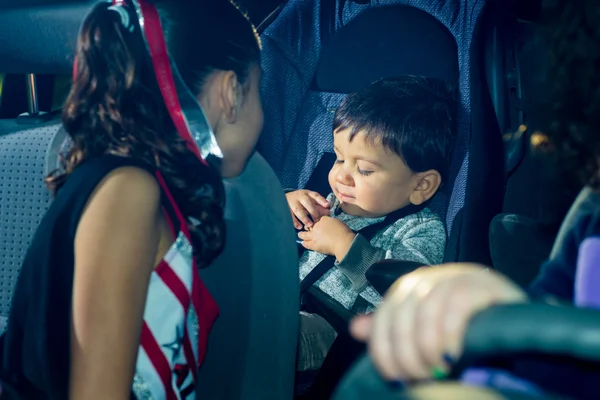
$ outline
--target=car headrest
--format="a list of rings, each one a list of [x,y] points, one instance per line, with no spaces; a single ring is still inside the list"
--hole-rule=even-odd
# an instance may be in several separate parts
[[[98,0],[62,1],[64,2],[53,1],[35,5],[29,3],[12,2],[17,4],[0,12],[0,70],[4,73],[33,74],[70,74],[72,70],[73,59],[79,27],[90,9]]]
[[[53,137],[49,142],[46,151],[44,176],[47,176],[51,173],[61,168],[61,156],[67,153],[71,147],[72,142],[63,125],[61,123],[60,126]]]
[[[444,25],[431,15],[412,6],[400,5],[369,8],[337,31],[330,41],[323,46],[317,71],[312,88],[321,91],[339,93],[349,93],[362,89],[380,78],[410,75],[418,75],[441,79],[456,87],[458,83],[458,49],[454,36]]]

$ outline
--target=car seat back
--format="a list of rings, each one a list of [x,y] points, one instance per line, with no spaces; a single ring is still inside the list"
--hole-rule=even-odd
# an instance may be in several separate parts
[[[500,149],[501,141],[484,75],[472,76],[472,41],[481,12],[485,4],[484,0],[447,0],[434,2],[422,0],[374,0],[370,1],[336,0],[309,1],[291,0],[286,4],[278,18],[261,35],[263,43],[263,77],[262,90],[265,113],[265,126],[258,148],[272,166],[286,188],[304,188],[323,155],[333,151],[331,133],[333,113],[347,90],[359,88],[346,78],[348,73],[359,72],[363,78],[353,81],[363,86],[386,73],[392,73],[394,64],[399,69],[409,65],[411,59],[423,61],[419,53],[426,52],[429,36],[425,34],[401,37],[411,28],[411,22],[406,20],[384,28],[373,18],[367,24],[358,21],[380,7],[403,6],[421,10],[441,22],[453,36],[458,50],[458,84],[460,95],[458,122],[458,134],[451,169],[455,178],[448,192],[448,201],[438,212],[444,216],[449,236],[446,259],[489,262],[487,231],[490,219],[499,211],[502,184],[503,155]],[[359,53],[355,56],[338,57],[335,82],[338,89],[324,84],[319,68],[334,35],[344,27],[349,28],[355,19],[368,39],[356,41],[369,49],[369,58]],[[393,43],[400,36],[404,43],[411,41],[413,51],[398,50]],[[433,65],[421,63],[411,73],[426,74]],[[460,221],[455,232],[457,215]],[[478,121],[471,120],[476,114]]]
[[[7,74],[8,90],[3,93],[0,127],[0,329],[4,329],[10,309],[13,288],[31,238],[52,199],[44,185],[44,177],[48,169],[48,155],[60,128],[59,120],[17,119],[20,112],[27,116],[27,95],[24,75],[29,74],[53,74],[70,71],[79,25],[84,15],[95,1],[83,0],[68,2],[48,2],[41,6],[20,2],[0,12],[0,71]],[[37,88],[32,85],[33,101],[40,100]],[[45,91],[43,97],[48,97]]]
[[[44,126],[22,130],[13,133],[0,136],[0,330],[4,329],[9,314],[13,288],[16,282],[20,268],[31,239],[48,207],[51,201],[49,193],[44,184],[44,176],[47,165],[47,156],[49,148],[60,126],[55,122]]]
[[[225,215],[227,231],[227,240],[223,254],[208,268],[201,272],[202,278],[217,302],[221,311],[212,331],[206,360],[200,374],[199,393],[210,399],[291,399],[293,395],[295,364],[299,324],[299,297],[290,294],[299,292],[297,245],[288,207],[281,185],[272,170],[262,156],[256,154],[250,161],[244,173],[239,177],[225,181],[227,205]]]

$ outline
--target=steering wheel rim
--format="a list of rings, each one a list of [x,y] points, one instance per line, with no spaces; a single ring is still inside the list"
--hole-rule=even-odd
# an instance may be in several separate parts
[[[462,373],[478,359],[510,355],[529,354],[568,356],[586,362],[600,363],[600,314],[599,310],[543,304],[527,303],[512,305],[502,305],[491,307],[475,315],[469,323],[464,343],[464,352],[452,370],[446,381],[455,381],[461,377]],[[416,389],[410,389],[399,392],[381,378],[369,357],[365,355],[342,381],[334,400],[350,400],[370,397],[374,397],[374,390],[379,399],[437,399],[450,400],[446,393],[441,397],[433,397],[417,385]],[[495,398],[514,400],[541,399],[527,394],[485,389],[479,389],[475,394],[495,393],[500,396]],[[442,387],[450,382],[439,382],[433,386]],[[543,399],[557,399],[546,394]],[[485,397],[471,397],[474,399],[483,400]],[[551,327],[545,330],[540,327]]]
[[[469,323],[464,342],[463,354],[453,367],[450,375],[450,379],[456,379],[478,359],[509,355],[534,354],[571,357],[586,362],[600,363],[600,311],[593,309],[537,303],[523,303],[525,304],[502,305],[491,307],[475,315]]]

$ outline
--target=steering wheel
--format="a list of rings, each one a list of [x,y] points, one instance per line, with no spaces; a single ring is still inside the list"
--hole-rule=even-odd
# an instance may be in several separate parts
[[[580,361],[600,364],[600,314],[599,310],[540,304],[498,305],[485,310],[473,317],[469,324],[465,338],[463,355],[453,368],[447,381],[420,385],[400,391],[394,390],[380,377],[370,359],[366,356],[360,360],[346,376],[339,387],[333,400],[353,400],[373,397],[383,400],[389,399],[436,400],[467,400],[508,399],[512,400],[547,399],[559,399],[548,394],[543,397],[483,388],[467,387],[456,381],[475,360],[503,355],[538,354],[548,356],[567,356]]]

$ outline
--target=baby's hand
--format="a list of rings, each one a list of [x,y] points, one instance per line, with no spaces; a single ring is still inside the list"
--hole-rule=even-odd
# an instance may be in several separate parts
[[[310,231],[299,232],[298,236],[302,241],[302,246],[309,250],[311,250],[328,255],[334,255],[338,261],[341,261],[346,255],[356,235],[346,224],[334,218],[327,216],[323,216],[314,226]]]
[[[390,380],[410,381],[428,379],[434,375],[447,372],[452,362],[461,356],[462,344],[468,322],[475,313],[494,304],[503,303],[514,303],[526,301],[525,293],[516,285],[498,273],[485,271],[481,266],[466,264],[455,264],[436,267],[426,267],[404,276],[391,287],[383,303],[373,316],[358,317],[352,324],[352,332],[355,338],[368,343],[370,353],[376,366],[384,377]]]
[[[329,209],[330,203],[322,196],[319,193],[307,190],[297,190],[286,194],[286,196],[292,215],[293,222],[296,229],[302,229],[303,225],[310,229],[315,223],[319,221],[322,216],[328,216],[330,213]]]

